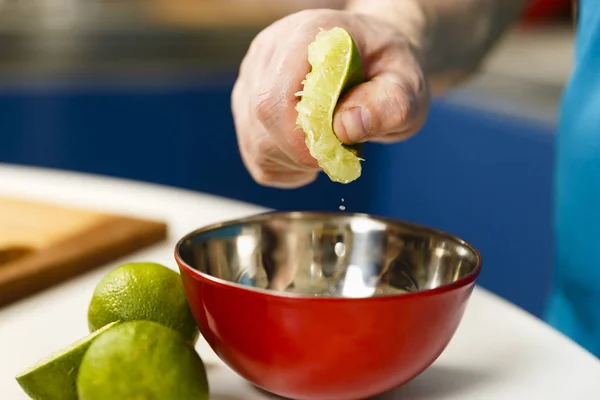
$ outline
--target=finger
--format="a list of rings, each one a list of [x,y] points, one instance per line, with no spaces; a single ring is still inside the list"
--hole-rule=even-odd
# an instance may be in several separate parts
[[[259,165],[266,164],[278,164],[283,169],[287,169],[297,171],[318,171],[319,167],[300,163],[291,157],[280,148],[279,144],[254,115],[251,106],[247,101],[249,97],[243,81],[238,81],[235,85],[232,94],[232,108],[234,116],[234,123],[238,139],[238,144],[240,148],[240,152],[248,159],[252,159],[254,163]]]
[[[254,181],[263,186],[285,189],[292,189],[301,187],[313,182],[317,177],[317,171],[309,171],[290,168],[283,164],[281,160],[274,160],[270,158],[261,157],[257,159],[253,154],[246,151],[241,151],[243,162]],[[293,164],[290,159],[289,163]]]
[[[255,181],[261,185],[282,188],[296,188],[310,183],[317,178],[317,170],[308,170],[300,166],[286,155],[276,144],[260,124],[244,115],[235,119],[238,144],[243,163]]]
[[[309,184],[316,180],[318,173],[316,172],[300,171],[281,171],[277,170],[269,171],[269,170],[249,168],[248,170],[255,181],[260,185],[270,187],[282,189],[295,189]]]
[[[253,116],[251,107],[248,101],[248,80],[241,76],[236,82],[232,92],[231,103],[239,149],[244,165],[256,182],[264,186],[283,188],[297,188],[309,184],[317,178],[317,170],[308,170],[297,163],[284,153],[273,140],[271,135],[267,132],[259,121]]]
[[[384,70],[369,81],[359,85],[348,92],[338,103],[334,116],[334,130],[339,139],[346,143],[362,142],[385,137],[384,141],[396,140],[410,136],[420,128],[424,121],[428,110],[429,94],[425,80],[418,66],[402,65],[402,58],[399,54]]]
[[[308,169],[299,165],[280,149],[277,144],[273,141],[271,136],[258,125],[252,126],[250,122],[245,128],[237,127],[238,135],[238,140],[241,152],[246,159],[247,168],[250,163],[252,168],[266,170],[278,169],[282,171],[301,172],[317,172],[319,169]]]
[[[308,184],[315,180],[318,172],[299,169],[297,165],[283,153],[280,151],[274,156],[266,154],[257,154],[253,147],[248,145],[247,136],[242,133],[238,138],[239,147],[242,160],[246,168],[254,180],[261,185],[266,186],[280,188],[297,188]]]
[[[285,154],[300,166],[307,169],[315,170],[319,168],[317,162],[311,155],[306,145],[304,132],[296,124],[297,112],[295,108],[298,101],[296,93],[302,89],[302,81],[310,70],[310,66],[307,61],[307,50],[310,40],[307,36],[306,42],[300,42],[296,41],[283,50],[281,61],[275,64],[272,72],[274,77],[258,96],[255,111],[257,118]]]

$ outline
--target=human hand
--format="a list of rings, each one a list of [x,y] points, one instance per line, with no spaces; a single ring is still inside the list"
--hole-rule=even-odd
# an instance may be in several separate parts
[[[239,146],[243,161],[253,178],[262,185],[283,188],[296,188],[307,184],[316,179],[319,169],[317,162],[310,154],[305,144],[303,131],[297,127],[295,106],[298,100],[295,94],[302,89],[302,81],[310,70],[307,58],[308,46],[315,38],[319,28],[328,29],[338,26],[347,29],[355,41],[361,55],[365,77],[365,82],[353,88],[339,100],[334,116],[334,132],[343,143],[354,143],[367,141],[392,142],[408,138],[421,127],[426,117],[429,105],[429,91],[416,48],[401,31],[381,20],[365,15],[345,11],[323,10],[307,10],[285,17],[263,30],[253,41],[241,65],[240,72],[232,93],[232,108]]]

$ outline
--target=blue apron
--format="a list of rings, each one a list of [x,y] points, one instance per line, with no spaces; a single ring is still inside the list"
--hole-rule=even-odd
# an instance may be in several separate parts
[[[554,281],[546,317],[550,324],[600,358],[600,0],[579,0],[575,63],[575,67],[562,98],[557,143],[554,222],[555,230],[555,260]]]

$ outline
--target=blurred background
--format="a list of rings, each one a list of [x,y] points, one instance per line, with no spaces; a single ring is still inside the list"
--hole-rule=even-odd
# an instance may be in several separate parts
[[[519,22],[490,55],[480,73],[454,93],[435,102],[423,132],[405,143],[388,146],[369,145],[365,151],[364,176],[348,186],[330,183],[324,176],[308,187],[295,191],[272,190],[255,185],[243,166],[237,148],[230,107],[230,93],[241,60],[252,38],[269,23],[300,8],[321,5],[321,1],[205,0],[84,1],[80,0],[0,0],[0,162],[73,170],[153,182],[226,196],[279,209],[336,210],[343,198],[347,210],[391,216],[431,225],[463,237],[480,249],[485,262],[480,284],[538,316],[542,313],[552,274],[552,179],[557,106],[572,65],[573,29],[569,0],[532,0]]]

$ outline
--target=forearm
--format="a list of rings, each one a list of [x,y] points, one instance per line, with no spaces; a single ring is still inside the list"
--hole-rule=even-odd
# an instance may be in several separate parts
[[[525,0],[348,0],[347,9],[377,17],[395,25],[404,32],[423,57],[423,66],[428,77],[433,97],[442,94],[462,81],[477,69],[486,54],[503,34],[517,19],[526,2]]]

